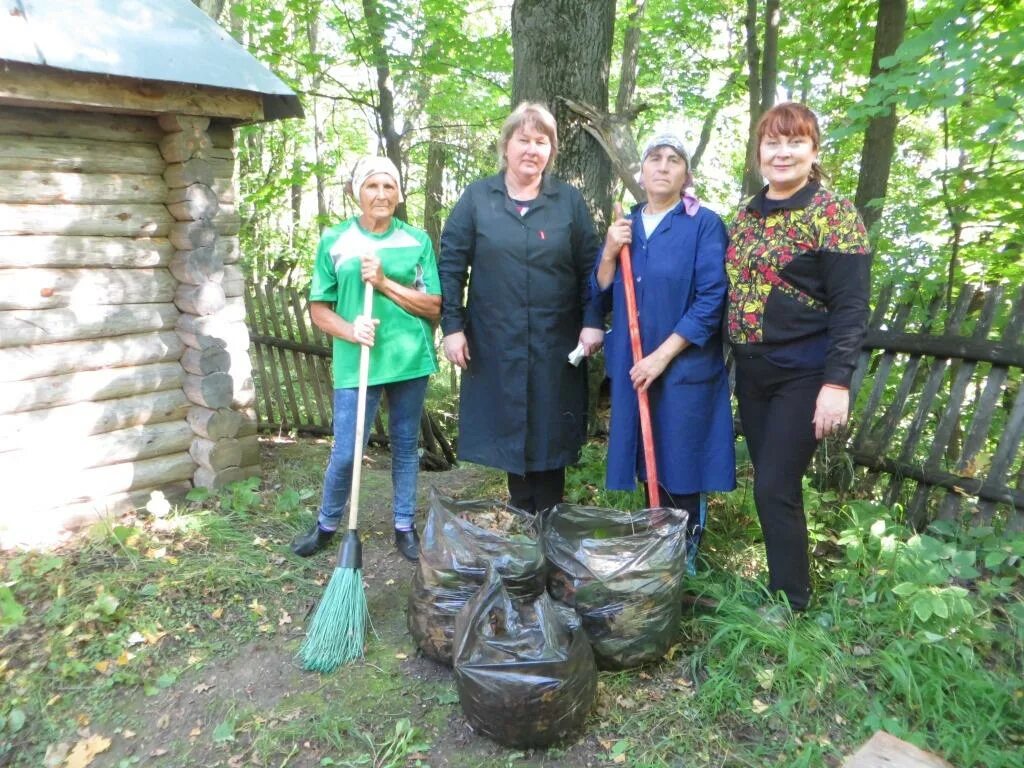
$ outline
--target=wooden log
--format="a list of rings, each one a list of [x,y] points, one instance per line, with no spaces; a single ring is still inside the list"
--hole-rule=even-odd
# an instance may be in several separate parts
[[[258,418],[256,409],[252,407],[244,408],[236,411],[242,415],[242,420],[237,437],[240,438],[256,434],[258,430]]]
[[[225,347],[230,350],[247,348],[249,344],[248,331],[244,323],[231,321],[219,314],[202,317],[188,314],[180,315],[176,329],[186,345],[199,349],[204,349],[211,346]]]
[[[195,436],[187,422],[178,420],[151,425],[142,425],[90,436],[64,435],[62,439],[45,444],[36,443],[23,449],[0,453],[0,476],[13,478],[24,475],[38,475],[41,470],[52,475],[74,473],[88,468],[146,459],[189,450]]]
[[[210,136],[213,147],[218,148],[233,148],[235,144],[233,125],[223,120],[213,120],[207,130]]]
[[[241,451],[241,461],[240,466],[244,467],[249,466],[258,466],[261,462],[260,444],[258,435],[252,434],[238,440]]]
[[[241,448],[239,441],[233,438],[225,438],[215,441],[200,437],[193,437],[189,451],[195,461],[202,467],[215,471],[240,466]]]
[[[167,330],[150,333],[6,348],[0,349],[0,381],[19,381],[82,371],[179,360],[185,347],[175,330]]]
[[[176,222],[171,225],[168,235],[171,244],[176,248],[183,251],[189,251],[204,247],[213,246],[218,243],[218,237],[216,229],[211,222],[198,220]]]
[[[171,242],[164,238],[105,237],[92,237],[48,235],[20,235],[16,236],[0,236],[0,268],[50,267],[79,268],[93,267],[136,268],[167,266],[174,252]]]
[[[249,376],[244,378],[238,377],[232,377],[235,384],[232,395],[232,408],[245,408],[254,405],[256,401],[256,392],[253,377]]]
[[[168,186],[163,179],[156,175],[96,173],[92,174],[46,171],[14,170],[0,170],[0,203],[54,204],[63,203],[112,204],[125,202],[142,203],[164,203],[168,195]]]
[[[181,163],[173,163],[168,165],[163,177],[168,188],[173,189],[185,188],[195,184],[200,184],[213,188],[215,178],[213,166],[209,160],[200,158],[194,158]]]
[[[213,346],[202,349],[186,346],[181,358],[181,364],[186,371],[196,375],[203,376],[218,372],[229,372],[231,357],[227,349],[221,347]]]
[[[12,134],[20,136],[41,136],[65,139],[91,139],[109,142],[128,142],[156,144],[166,133],[153,117],[138,117],[124,114],[94,113],[82,111],[52,110],[5,106],[0,112],[0,134]],[[219,135],[223,137],[223,129],[218,127]]]
[[[179,362],[163,362],[147,365],[122,367],[103,370],[86,371],[20,382],[0,383],[0,413],[7,414],[86,401],[112,399],[182,387],[186,374]]]
[[[233,177],[217,177],[212,182],[211,187],[216,195],[219,203],[231,205],[233,207],[237,199],[236,186]]]
[[[225,297],[240,297],[244,294],[246,285],[246,280],[241,268],[234,264],[225,264],[222,281],[223,290]]]
[[[237,236],[218,236],[215,245],[218,254],[225,265],[237,263],[241,257],[239,241]]]
[[[203,246],[190,251],[177,251],[169,263],[170,272],[180,282],[197,285],[210,281],[220,282],[223,275],[223,265],[218,254],[213,246]]]
[[[167,236],[173,219],[165,205],[151,203],[87,204],[65,204],[43,205],[0,203],[0,234],[29,235],[62,235],[152,237]]]
[[[261,476],[259,467],[252,468],[232,467],[217,471],[214,471],[204,467],[200,467],[194,472],[193,481],[196,487],[203,487],[213,489],[219,489],[236,482],[240,482],[252,477]]]
[[[124,142],[115,144],[106,141],[70,140],[58,138],[0,135],[0,169],[10,170],[60,171],[86,174],[97,173],[111,173],[161,175],[165,169],[166,164],[156,145]]]
[[[167,199],[167,207],[173,217],[179,221],[204,220],[210,220],[218,213],[221,204],[216,194],[212,188],[204,184],[196,183],[184,188],[170,190]]]
[[[0,270],[0,310],[41,309],[70,306],[115,305],[146,303],[168,303],[172,301],[177,284],[167,269],[28,269]]]
[[[255,122],[264,119],[261,95],[255,92],[157,81],[151,79],[111,78],[104,74],[85,74],[9,61],[4,64],[4,76],[0,81],[0,102],[21,106],[36,107],[55,104],[63,108],[74,106],[139,114],[162,114],[174,112],[232,118],[245,122]]]
[[[180,388],[120,398],[75,404],[9,414],[0,416],[0,452],[54,444],[71,435],[83,436],[104,433],[139,425],[150,425],[184,419],[192,405]],[[243,417],[239,413],[238,420],[240,426]]]
[[[158,144],[160,154],[167,163],[181,163],[194,158],[202,158],[207,156],[212,147],[208,134],[204,131],[194,130],[186,130],[167,134]]]
[[[38,467],[35,472],[14,478],[8,487],[8,500],[22,515],[31,514],[65,504],[79,503],[125,491],[162,486],[190,478],[195,470],[195,462],[186,450],[159,457],[95,467],[68,473],[55,473],[49,463]]]
[[[157,122],[163,130],[169,133],[180,132],[188,132],[199,133],[207,131],[211,121],[209,117],[203,117],[191,115],[177,114],[162,114],[157,118]]]
[[[239,233],[241,226],[241,217],[234,209],[234,205],[226,205],[222,203],[219,210],[214,219],[214,224],[218,234],[222,237],[234,236]]]
[[[16,310],[0,311],[0,349],[18,346],[51,343],[81,339],[110,337],[170,329],[174,328],[180,313],[173,304],[163,304],[134,304],[36,310]]]
[[[954,768],[951,764],[936,755],[924,751],[883,731],[876,731],[872,738],[861,747],[855,754],[844,761],[842,768],[878,768],[882,766],[889,768]]]
[[[215,441],[225,438],[235,438],[243,422],[243,414],[238,411],[226,408],[215,410],[193,405],[189,410],[187,416],[187,421],[194,433],[202,437]]]
[[[198,285],[183,283],[177,289],[174,298],[174,303],[181,311],[195,315],[211,315],[225,308],[225,290],[221,283],[211,281],[207,281]]]
[[[217,372],[204,376],[199,376],[192,374],[185,374],[183,386],[186,395],[192,403],[212,409],[217,409],[229,406],[232,398],[233,382],[229,374],[222,372]]]
[[[95,524],[98,519],[114,519],[132,513],[146,505],[154,491],[158,490],[169,500],[175,503],[183,500],[192,486],[191,480],[181,480],[163,484],[156,488],[146,488],[114,494],[101,498],[75,504],[66,505],[9,520],[0,529],[0,547],[44,547],[53,546],[64,540],[70,531],[82,526]]]

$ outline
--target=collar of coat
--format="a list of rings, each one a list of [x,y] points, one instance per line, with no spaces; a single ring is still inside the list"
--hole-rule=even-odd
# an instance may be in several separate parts
[[[764,216],[776,210],[790,210],[806,208],[810,203],[821,187],[820,182],[810,182],[787,199],[767,199],[766,194],[768,189],[767,185],[759,192],[748,199],[745,204],[746,209]]]
[[[549,174],[545,173],[542,178],[541,188],[537,198],[530,202],[527,215],[534,210],[543,206],[545,198],[557,197],[561,182]],[[505,183],[505,172],[502,171],[486,180],[491,193],[497,193],[501,195],[509,206],[509,210],[514,212],[517,218],[519,217],[518,211],[514,211],[514,207],[510,201]]]

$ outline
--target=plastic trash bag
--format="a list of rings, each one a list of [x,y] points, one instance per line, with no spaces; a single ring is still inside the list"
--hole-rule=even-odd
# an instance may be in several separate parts
[[[429,509],[421,540],[419,561],[413,577],[408,603],[407,620],[410,633],[423,654],[450,666],[455,617],[484,581],[488,565],[494,568],[511,594],[519,598],[534,597],[544,592],[546,580],[545,562],[534,517],[500,501],[453,501],[431,489]],[[508,534],[500,531],[495,517],[503,519],[505,525],[523,532]],[[473,520],[491,525],[492,529],[475,524]]]
[[[519,748],[543,747],[563,741],[581,728],[596,699],[597,672],[592,651],[582,631],[572,631],[567,628],[549,596],[544,593],[535,599],[512,600],[494,572],[489,572],[487,582],[457,616],[454,662],[456,684],[464,714],[475,731],[507,746]]]
[[[548,564],[548,590],[553,599],[574,607],[593,648],[599,669],[624,669],[660,659],[677,639],[681,612],[681,600],[686,568],[686,512],[664,508],[647,509],[635,512],[563,504],[554,508],[545,522],[542,537]]]

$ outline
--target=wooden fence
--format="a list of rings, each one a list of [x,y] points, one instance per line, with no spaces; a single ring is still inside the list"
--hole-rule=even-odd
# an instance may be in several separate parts
[[[247,321],[249,326],[257,397],[257,412],[260,428],[327,436],[332,435],[333,391],[331,368],[331,340],[309,320],[308,301],[293,288],[264,283],[260,285],[249,285],[246,294]],[[442,431],[436,417],[425,409],[421,421],[421,467],[441,471],[455,464],[454,452]],[[384,424],[385,399],[377,416],[370,439],[372,443],[386,446],[388,441]]]
[[[856,401],[850,442],[840,454],[860,469],[860,490],[873,492],[889,504],[902,503],[910,522],[919,526],[936,516],[951,519],[964,515],[987,524],[1002,515],[1013,528],[1024,528],[1024,467],[1021,460],[1024,435],[1024,344],[1024,287],[1010,293],[1004,288],[965,287],[948,312],[942,294],[927,295],[916,287],[900,291],[884,288],[877,301],[852,391]],[[257,389],[257,412],[262,428],[331,435],[332,396],[329,340],[308,321],[307,303],[293,288],[250,286],[247,302]],[[421,431],[425,467],[440,469],[454,464],[454,454],[433,416],[425,412]],[[373,440],[387,443],[379,418]]]

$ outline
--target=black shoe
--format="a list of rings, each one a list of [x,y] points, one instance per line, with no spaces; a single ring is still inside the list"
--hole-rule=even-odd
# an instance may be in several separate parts
[[[296,554],[303,557],[308,557],[318,552],[326,547],[329,543],[335,532],[321,529],[318,524],[314,524],[314,527],[308,532],[294,539],[291,545],[292,551]]]
[[[411,562],[416,562],[419,558],[419,536],[415,529],[407,530],[403,530],[395,529],[395,544],[398,551],[405,559]]]

